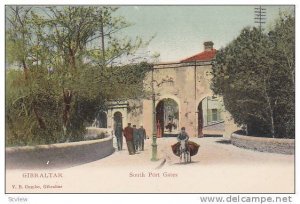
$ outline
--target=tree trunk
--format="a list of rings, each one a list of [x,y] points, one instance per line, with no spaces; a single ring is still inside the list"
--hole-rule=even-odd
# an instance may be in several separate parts
[[[76,66],[75,53],[72,48],[69,48],[69,53],[70,61],[70,65],[72,69],[76,69]]]
[[[274,121],[273,112],[274,111],[270,110],[270,113],[271,117],[270,115],[271,121],[271,134],[274,139],[275,137],[275,130]]]
[[[67,90],[63,89],[63,99],[64,103],[63,116],[63,128],[64,134],[66,137],[67,131],[67,129],[69,125],[70,112],[71,108],[72,95],[72,91],[68,89]],[[73,50],[71,46],[69,46],[69,54],[68,52],[69,58],[69,65],[71,69],[76,70],[76,65],[75,56],[76,50]]]
[[[268,110],[271,123],[271,134],[274,139],[275,137],[275,132],[274,119],[274,115],[273,110],[271,105],[271,101],[269,96],[267,92],[267,86],[266,88],[267,84],[265,80],[264,83],[264,92],[267,103],[267,108]]]
[[[43,119],[39,113],[36,107],[35,103],[33,103],[33,110],[38,121],[39,126],[40,128],[45,130],[46,129],[46,125]]]
[[[25,80],[29,79],[28,78],[28,68],[26,64],[25,59],[23,59],[22,62],[24,73]]]
[[[72,95],[72,91],[70,90],[66,90],[68,91],[63,90],[64,105],[63,116],[63,128],[66,135],[66,131],[69,124],[70,113],[71,105]]]
[[[36,107],[35,101],[32,105],[32,108],[36,117],[37,120],[40,128],[42,129],[46,129],[46,125],[43,118],[42,117]],[[22,62],[24,72],[24,76],[26,81],[28,80],[28,68],[26,64],[25,59],[23,59]]]

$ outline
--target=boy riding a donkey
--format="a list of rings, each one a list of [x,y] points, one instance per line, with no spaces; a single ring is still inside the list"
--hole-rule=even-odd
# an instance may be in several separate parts
[[[182,158],[182,154],[184,156],[184,160],[187,162],[190,162],[190,153],[188,143],[189,137],[185,130],[185,127],[182,127],[181,130],[182,131],[178,134],[177,139],[180,144],[179,152],[180,156],[180,162]]]

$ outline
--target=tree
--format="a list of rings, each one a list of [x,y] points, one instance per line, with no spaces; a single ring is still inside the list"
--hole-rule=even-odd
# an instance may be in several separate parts
[[[276,90],[276,95],[280,96],[282,97],[276,97],[275,101],[276,105],[277,121],[277,129],[278,135],[286,135],[294,138],[295,130],[295,19],[293,15],[285,12],[282,12],[274,27],[274,29],[269,32],[269,38],[272,44],[272,51],[271,56],[274,61],[273,66],[276,75],[274,75],[273,79],[274,89],[274,93]]]
[[[107,70],[107,65],[112,63],[123,56],[133,54],[142,44],[142,40],[138,37],[136,42],[133,42],[129,39],[116,36],[117,32],[129,26],[123,17],[116,17],[112,14],[118,9],[115,7],[78,7],[70,6],[61,8],[55,7],[50,7],[45,11],[48,17],[45,21],[48,25],[50,30],[54,30],[55,32],[50,32],[49,37],[52,41],[52,47],[56,47],[55,52],[61,53],[64,57],[63,61],[68,63],[72,76],[70,79],[63,82],[67,88],[63,87],[64,105],[63,118],[65,131],[71,121],[69,120],[71,108],[69,104],[71,104],[74,91],[71,87],[77,86],[77,94],[79,94],[80,87],[89,87],[81,80],[77,78],[86,72],[91,72],[85,69],[78,74],[77,67],[78,62],[83,70],[84,60],[89,62],[90,66],[97,66],[101,69],[93,69],[93,74],[98,77],[98,79],[94,77],[88,79],[97,82],[102,82],[101,85],[105,87],[103,76],[107,75],[106,84],[110,85],[110,87],[114,87],[114,94],[119,87],[111,86],[113,84],[118,84],[114,76],[119,74]],[[101,41],[101,45],[99,49],[88,45],[98,41]],[[96,96],[99,88],[93,92]],[[126,73],[121,73],[123,77],[126,76]],[[107,39],[106,47],[104,41],[104,40]],[[130,86],[125,86],[132,88],[133,84]],[[101,90],[106,90],[102,86]],[[95,83],[94,86],[98,87]],[[84,84],[79,83],[80,81]]]
[[[92,121],[100,109],[105,109],[105,100],[118,99],[137,98],[143,96],[143,90],[141,85],[143,78],[151,65],[147,63],[139,63],[131,65],[116,66],[111,63],[115,60],[120,61],[126,56],[130,57],[143,44],[140,37],[138,41],[124,40],[125,37],[115,35],[120,30],[128,25],[123,18],[115,17],[116,8],[91,6],[83,7],[68,6],[50,7],[8,7],[7,49],[8,63],[20,65],[24,69],[7,69],[7,93],[8,93],[6,110],[7,124],[9,135],[7,140],[8,144],[34,144],[62,142],[68,140],[75,141],[82,140],[86,125]],[[89,43],[99,40],[103,36],[107,39],[106,45],[97,51]],[[104,29],[99,30],[99,18]],[[18,15],[22,9],[22,17],[20,22]],[[105,60],[101,57],[98,53],[105,53]],[[120,87],[127,87],[121,92]],[[34,114],[37,122],[33,122]],[[24,73],[25,79],[20,78]]]
[[[87,52],[86,57],[93,63],[103,67],[113,64],[118,62],[122,56],[126,56],[127,58],[131,55],[138,49],[142,46],[143,43],[141,38],[137,37],[133,40],[127,37],[121,37],[118,33],[122,30],[132,25],[133,24],[128,23],[124,17],[118,16],[113,15],[119,9],[116,7],[112,7],[104,6],[102,7],[96,7],[92,14],[95,24],[94,23],[95,31],[95,35],[88,39],[87,40],[87,44],[91,45]],[[148,43],[146,41],[145,45]]]
[[[276,25],[274,29],[267,34],[262,33],[256,28],[246,28],[242,30],[241,34],[226,47],[218,51],[213,69],[213,79],[212,88],[215,93],[223,96],[225,107],[232,115],[235,121],[240,125],[246,125],[248,134],[272,136],[273,137],[294,137],[294,81],[294,39],[294,35],[292,31],[295,27],[291,16],[285,20],[281,19]]]
[[[7,19],[10,22],[8,31],[6,32],[7,36],[7,47],[6,47],[8,51],[7,58],[8,63],[17,63],[22,68],[24,75],[25,80],[22,85],[23,91],[22,97],[18,99],[29,102],[23,107],[27,109],[26,112],[32,111],[35,116],[40,128],[45,129],[46,125],[42,115],[36,104],[36,96],[33,92],[34,87],[32,83],[31,83],[33,75],[30,73],[29,66],[30,63],[37,62],[37,56],[35,59],[35,50],[38,46],[38,39],[33,30],[31,24],[30,14],[32,10],[32,7],[15,7],[11,6],[9,7],[11,14]]]

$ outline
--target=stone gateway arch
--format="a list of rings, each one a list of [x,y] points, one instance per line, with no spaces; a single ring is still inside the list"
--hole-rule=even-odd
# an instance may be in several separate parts
[[[209,41],[204,43],[204,51],[186,59],[173,63],[161,63],[154,66],[152,72],[148,73],[144,80],[144,86],[147,91],[152,92],[151,87],[153,82],[153,91],[155,95],[155,110],[153,110],[153,100],[149,98],[138,101],[128,101],[127,108],[122,105],[122,110],[127,112],[123,114],[124,120],[138,126],[143,125],[148,135],[152,135],[153,119],[153,111],[156,115],[156,124],[158,137],[171,136],[175,136],[181,127],[185,127],[190,136],[200,137],[212,135],[217,135],[229,137],[232,132],[238,129],[230,115],[225,109],[221,98],[215,96],[210,88],[211,78],[212,61],[215,57],[216,51],[213,47],[213,42]],[[121,106],[113,102],[108,107],[108,127],[114,127],[112,118],[113,114]],[[132,106],[136,107],[133,111],[130,107]],[[122,126],[127,126],[124,122]],[[124,102],[119,103],[124,104]]]

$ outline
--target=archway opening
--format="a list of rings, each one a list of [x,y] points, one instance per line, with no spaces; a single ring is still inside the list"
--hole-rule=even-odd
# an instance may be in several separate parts
[[[224,131],[224,127],[223,110],[224,110],[223,103],[219,98],[215,97],[206,97],[199,103],[198,108],[198,137],[211,136],[222,136],[222,131]]]
[[[157,137],[164,137],[173,136],[177,134],[178,133],[179,119],[179,109],[178,105],[176,101],[170,98],[166,98],[159,101],[156,107],[156,117],[157,133]]]
[[[114,115],[114,129],[118,126],[123,127],[122,113],[118,111],[119,112],[115,112]]]
[[[204,127],[203,122],[203,113],[202,102],[203,100],[199,103],[198,108],[198,137],[202,137],[204,136],[203,133],[203,125]]]

